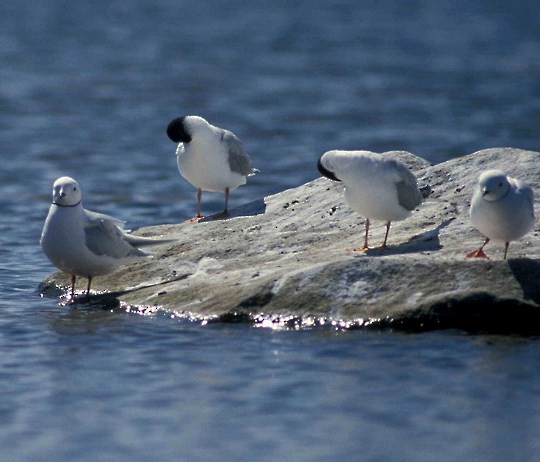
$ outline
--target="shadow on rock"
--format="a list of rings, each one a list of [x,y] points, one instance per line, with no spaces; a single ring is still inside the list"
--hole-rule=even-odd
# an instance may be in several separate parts
[[[201,223],[204,222],[220,221],[227,220],[232,218],[241,217],[254,216],[264,214],[266,210],[266,205],[264,199],[257,200],[230,210],[227,215],[212,215],[204,217],[198,221]]]
[[[406,242],[393,246],[389,246],[385,248],[378,248],[366,250],[366,255],[373,256],[383,256],[403,254],[420,252],[435,251],[442,249],[442,246],[439,238],[440,230],[447,227],[454,218],[451,218],[443,222],[435,228],[413,236]]]
[[[526,258],[516,258],[514,259],[509,259],[508,264],[516,280],[520,285],[523,291],[523,295],[526,300],[531,300],[540,305],[540,261]]]

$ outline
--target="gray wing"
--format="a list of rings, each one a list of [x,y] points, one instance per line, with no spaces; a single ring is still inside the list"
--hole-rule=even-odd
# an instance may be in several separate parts
[[[223,130],[221,137],[221,140],[227,144],[229,165],[232,171],[246,176],[254,173],[250,157],[245,150],[242,142],[231,132],[227,130]]]
[[[124,228],[126,222],[124,221],[108,215],[96,212],[95,212],[85,209],[85,213],[87,217],[88,218],[93,221],[96,220],[104,220],[109,221],[116,225],[117,226],[122,229]]]
[[[86,245],[90,251],[97,255],[102,255],[117,259],[141,256],[146,256],[147,254],[135,247],[126,239],[126,234],[112,221],[101,217],[97,217],[93,211],[90,215],[87,213],[87,221],[84,228]]]
[[[423,196],[418,187],[417,182],[415,177],[405,165],[397,162],[393,163],[398,175],[398,180],[396,183],[396,187],[398,195],[398,201],[401,206],[407,210],[412,211],[416,207],[422,203]]]
[[[526,198],[532,215],[534,216],[534,193],[532,188],[526,183],[522,181],[516,179],[516,183],[518,187],[518,191],[522,193]]]

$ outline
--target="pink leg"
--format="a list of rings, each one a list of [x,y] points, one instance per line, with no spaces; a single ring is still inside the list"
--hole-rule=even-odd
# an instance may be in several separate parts
[[[489,257],[484,253],[483,249],[490,241],[489,237],[488,239],[487,237],[481,247],[474,251],[467,254],[466,256],[469,258],[484,258],[489,259]]]
[[[197,213],[196,217],[194,217],[187,221],[195,223],[196,222],[203,218],[201,214],[201,207],[202,189],[198,187],[197,196]]]

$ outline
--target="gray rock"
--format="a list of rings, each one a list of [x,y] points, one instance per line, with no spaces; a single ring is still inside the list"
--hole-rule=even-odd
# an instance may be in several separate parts
[[[317,325],[403,329],[412,331],[443,328],[458,328],[470,331],[540,333],[540,248],[539,229],[509,246],[509,261],[502,260],[504,246],[493,242],[485,248],[491,260],[468,259],[464,255],[483,243],[483,237],[469,224],[469,202],[479,174],[488,168],[498,168],[529,183],[540,193],[540,153],[510,148],[496,148],[482,151],[433,166],[424,160],[407,152],[393,151],[385,154],[405,162],[417,176],[420,185],[430,184],[432,193],[409,219],[392,224],[388,249],[357,252],[346,250],[362,244],[364,219],[350,210],[343,200],[342,184],[322,178],[232,210],[228,219],[141,228],[136,234],[174,238],[176,243],[155,248],[155,257],[121,268],[111,275],[94,279],[94,288],[107,294],[90,297],[97,302],[119,301],[122,306],[141,311],[159,308],[178,315],[209,321],[246,321],[268,325],[306,327]],[[44,293],[69,284],[68,276],[56,272],[42,284]],[[385,224],[374,222],[370,239],[372,246],[383,242]]]

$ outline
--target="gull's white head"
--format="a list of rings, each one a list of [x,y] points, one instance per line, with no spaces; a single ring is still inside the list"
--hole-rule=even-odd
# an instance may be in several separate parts
[[[483,172],[479,178],[478,186],[482,196],[485,201],[491,202],[499,200],[505,197],[510,192],[510,184],[505,173],[499,170],[489,170],[484,172]]]
[[[69,177],[60,177],[53,183],[53,203],[59,206],[68,207],[72,207],[81,203],[82,198],[80,188],[78,182]]]

